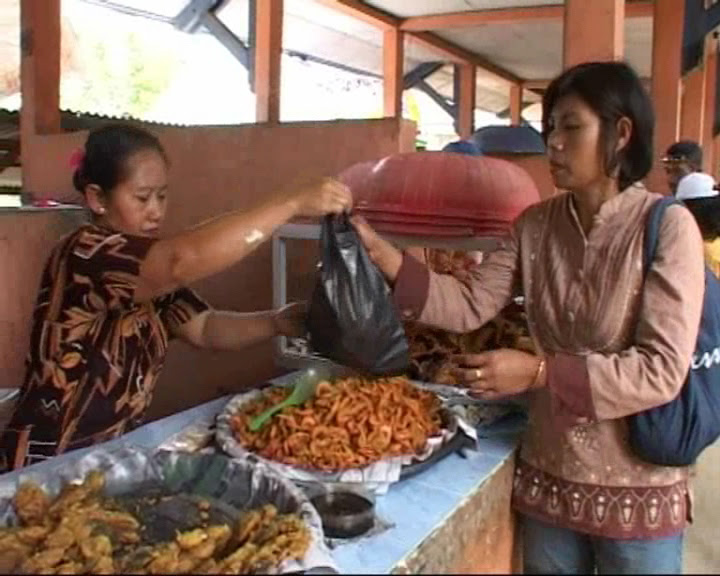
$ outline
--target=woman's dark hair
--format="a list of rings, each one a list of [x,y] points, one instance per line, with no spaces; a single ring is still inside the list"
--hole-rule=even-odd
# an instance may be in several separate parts
[[[688,199],[683,201],[695,218],[704,240],[713,240],[720,236],[720,196],[713,196],[715,197]]]
[[[561,98],[571,95],[579,96],[601,119],[601,137],[604,148],[605,172],[609,177],[617,173],[620,191],[643,179],[651,171],[653,160],[653,138],[655,119],[651,100],[639,77],[629,65],[621,62],[591,62],[572,67],[553,80],[543,97],[543,136],[546,143],[551,131],[551,112]],[[624,117],[632,121],[632,133],[629,143],[619,152],[615,151],[617,140],[617,121]]]
[[[167,156],[160,142],[155,136],[143,129],[132,125],[119,123],[104,126],[90,132],[84,147],[84,153],[73,175],[73,186],[83,194],[86,187],[91,184],[97,185],[103,192],[108,193],[124,181],[127,176],[127,162],[130,157],[138,152],[149,149],[158,152],[167,163]]]

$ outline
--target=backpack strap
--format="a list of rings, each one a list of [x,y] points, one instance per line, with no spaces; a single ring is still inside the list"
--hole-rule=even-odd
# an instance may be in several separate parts
[[[665,197],[655,202],[648,214],[645,227],[643,261],[643,265],[644,275],[647,276],[656,254],[660,228],[666,209],[673,204],[677,204],[682,205],[682,203],[673,197]]]

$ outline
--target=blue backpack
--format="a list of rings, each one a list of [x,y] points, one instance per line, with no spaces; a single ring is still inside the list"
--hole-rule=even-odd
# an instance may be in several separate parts
[[[702,451],[720,436],[720,282],[706,266],[705,275],[705,291],[702,315],[696,347],[688,375],[679,395],[669,403],[634,415],[629,418],[629,442],[634,452],[645,461],[662,466],[687,466],[693,464]],[[673,198],[663,198],[650,211],[646,225],[644,245],[644,271],[646,275],[655,256],[661,221],[667,207],[679,202]]]

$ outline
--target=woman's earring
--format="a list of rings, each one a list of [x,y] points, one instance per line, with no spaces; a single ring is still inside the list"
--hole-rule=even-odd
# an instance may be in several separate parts
[[[105,212],[105,208],[100,208],[99,211],[100,214],[104,214]]]

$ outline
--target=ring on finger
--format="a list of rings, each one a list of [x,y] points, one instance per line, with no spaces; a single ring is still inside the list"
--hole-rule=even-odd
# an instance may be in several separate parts
[[[483,375],[483,373],[482,369],[478,368],[477,368],[474,373],[475,379],[477,380],[481,380]]]

